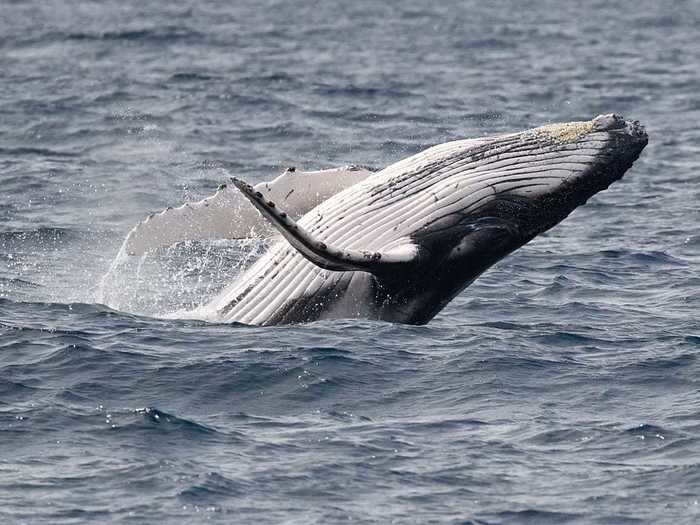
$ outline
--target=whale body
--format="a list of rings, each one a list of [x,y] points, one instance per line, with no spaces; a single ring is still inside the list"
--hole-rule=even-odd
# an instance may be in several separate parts
[[[321,319],[358,318],[424,325],[491,265],[558,223],[589,198],[623,176],[647,144],[647,134],[640,124],[612,114],[599,116],[589,121],[548,125],[517,133],[457,141],[437,145],[374,173],[364,172],[344,188],[294,220],[295,214],[285,211],[284,202],[272,200],[265,191],[234,178],[234,184],[281,237],[244,273],[203,308],[218,321],[265,325],[308,322]]]

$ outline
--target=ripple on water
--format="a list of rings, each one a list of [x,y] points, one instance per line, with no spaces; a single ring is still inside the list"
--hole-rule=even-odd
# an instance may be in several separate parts
[[[168,2],[54,3],[4,2],[0,30],[0,402],[0,522],[12,523],[134,522],[139,523],[342,523],[692,523],[698,521],[700,405],[698,233],[697,144],[698,101],[697,2],[684,2],[671,10],[657,2],[534,3],[516,13],[505,3],[276,2],[272,5],[204,1],[184,7]],[[615,111],[640,119],[649,129],[650,145],[623,180],[590,200],[562,223],[490,269],[426,327],[348,320],[265,329],[151,317],[198,305],[235,277],[248,251],[235,241],[181,243],[120,267],[108,283],[104,300],[123,312],[92,303],[128,229],[150,212],[210,194],[233,174],[257,182],[277,176],[286,164],[317,169],[352,163],[380,168],[437,142],[500,133]]]

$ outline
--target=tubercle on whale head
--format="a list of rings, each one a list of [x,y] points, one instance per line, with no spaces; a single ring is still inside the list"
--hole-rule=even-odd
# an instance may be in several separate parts
[[[627,121],[621,115],[614,114],[599,115],[592,120],[594,131],[606,131],[624,133],[634,139],[641,141],[646,145],[648,138],[645,128],[637,120]]]

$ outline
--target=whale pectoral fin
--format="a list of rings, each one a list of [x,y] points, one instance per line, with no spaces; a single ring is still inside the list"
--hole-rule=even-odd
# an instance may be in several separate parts
[[[199,240],[225,238],[236,239],[270,235],[271,228],[254,210],[248,207],[240,193],[234,189],[222,185],[215,194],[196,202],[187,203],[177,207],[171,207],[151,215],[136,225],[128,234],[123,245],[124,251],[131,255],[137,255],[185,240]],[[268,198],[284,203],[287,212],[297,217],[302,215],[320,203],[342,190],[365,179],[373,172],[353,165],[317,171],[304,171],[289,168],[272,181],[259,183],[254,187]]]
[[[323,269],[335,271],[363,271],[371,273],[380,273],[387,272],[399,265],[415,263],[418,256],[418,249],[415,244],[407,243],[386,252],[369,251],[346,249],[328,245],[318,239],[288,216],[285,212],[279,209],[274,202],[266,200],[263,194],[250,185],[239,179],[233,178],[232,182],[289,242],[295,248],[307,259]]]
[[[134,227],[128,234],[123,244],[123,250],[130,255],[142,255],[146,252],[186,240],[199,240],[219,238],[244,238],[269,233],[269,228],[254,211],[249,209],[238,191],[223,184],[215,194],[199,201],[184,204],[178,207],[170,207],[157,213],[153,213]]]
[[[373,173],[367,169],[352,165],[317,171],[303,171],[290,167],[278,177],[269,183],[258,184],[254,187],[268,198],[285,207],[287,213],[293,213],[299,217],[333,195],[365,179]]]

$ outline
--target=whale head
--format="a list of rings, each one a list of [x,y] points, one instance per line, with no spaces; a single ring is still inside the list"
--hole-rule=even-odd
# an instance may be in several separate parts
[[[622,177],[647,145],[647,133],[637,121],[627,121],[615,114],[599,116],[590,121],[548,125],[516,134],[518,141],[504,152],[496,152],[496,165],[487,179],[493,194],[482,200],[465,214],[466,224],[479,229],[479,224],[492,225],[500,222],[507,230],[516,248],[557,224],[594,195]]]
[[[425,224],[412,235],[430,263],[430,279],[425,275],[410,281],[404,292],[394,295],[405,299],[403,307],[413,310],[409,315],[404,309],[401,314],[412,318],[415,323],[427,322],[455,296],[492,265],[543,232],[555,226],[591,197],[623,176],[647,145],[647,134],[637,121],[628,121],[614,113],[599,116],[589,121],[547,125],[518,133],[484,139],[448,161],[445,169],[452,175],[443,178],[431,189],[436,195],[434,220]],[[429,288],[420,285],[424,282],[430,282]]]

